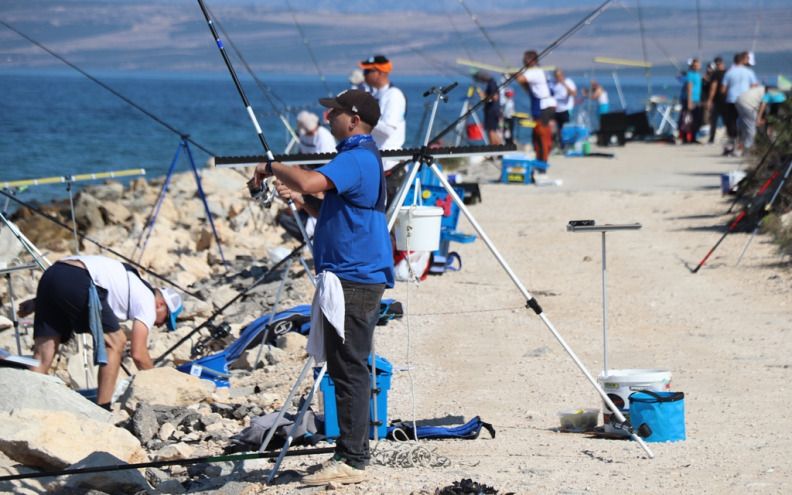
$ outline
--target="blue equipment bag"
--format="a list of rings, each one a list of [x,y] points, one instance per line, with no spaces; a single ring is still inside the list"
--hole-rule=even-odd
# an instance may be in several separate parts
[[[393,440],[401,441],[423,439],[442,439],[447,438],[476,439],[479,435],[482,428],[486,429],[493,439],[495,436],[495,428],[490,424],[483,421],[477,416],[472,419],[463,425],[454,427],[432,426],[427,425],[423,426],[417,426],[417,439],[412,423],[395,420],[390,427],[387,428],[387,438]]]
[[[646,442],[672,442],[686,439],[684,412],[684,392],[657,392],[646,390],[634,393],[629,396],[629,411],[630,423],[644,438]],[[643,425],[647,426],[652,431],[646,431],[645,436]]]

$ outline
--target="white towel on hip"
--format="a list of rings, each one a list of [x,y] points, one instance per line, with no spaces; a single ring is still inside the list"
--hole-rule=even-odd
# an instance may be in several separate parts
[[[326,355],[324,345],[324,321],[322,317],[324,315],[334,328],[343,342],[345,338],[344,324],[345,314],[345,302],[343,290],[339,278],[332,273],[325,271],[316,276],[317,285],[311,308],[311,326],[305,350],[316,359],[317,364],[326,361]]]

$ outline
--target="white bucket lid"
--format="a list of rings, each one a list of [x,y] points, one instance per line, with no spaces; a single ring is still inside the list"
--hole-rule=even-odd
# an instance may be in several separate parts
[[[671,379],[671,372],[667,370],[641,369],[622,369],[620,370],[607,370],[607,377],[604,371],[599,373],[598,379],[601,381],[620,382],[656,382]]]
[[[442,216],[444,210],[442,207],[428,206],[415,206],[412,214],[415,216],[425,217]],[[405,206],[400,208],[399,217],[403,216],[406,218],[410,214],[410,210],[414,206]]]

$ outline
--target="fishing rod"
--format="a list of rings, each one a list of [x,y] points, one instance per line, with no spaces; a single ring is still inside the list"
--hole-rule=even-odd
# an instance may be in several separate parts
[[[776,191],[769,203],[763,203],[760,201],[761,197],[778,177],[781,171],[776,170],[760,189],[757,193],[753,202],[748,204],[737,216],[728,227],[726,231],[695,268],[690,271],[696,274],[699,270],[729,233],[731,233],[746,216],[750,212],[754,212],[758,209],[762,208],[766,212],[761,216],[757,222],[757,227],[767,213],[767,209],[771,206],[784,183],[787,179],[792,168],[792,156],[789,157],[789,166],[780,182]]]
[[[599,6],[538,54],[535,60],[538,62],[576,33],[583,27],[587,25],[606,10],[615,0],[607,0]],[[441,138],[456,128],[460,122],[465,122],[469,116],[489,100],[483,99],[471,107],[452,124],[444,129],[427,143],[427,147],[437,144]],[[530,68],[527,64],[504,80],[498,87],[497,93],[510,84],[520,75]]]
[[[49,471],[34,473],[23,473],[12,475],[0,476],[0,482],[17,480],[80,474],[120,471],[155,467],[156,468],[177,465],[191,465],[205,463],[232,462],[255,459],[267,459],[279,457],[280,452],[257,452],[248,454],[236,454],[190,458],[127,464],[121,464],[80,468],[71,468],[55,471]],[[335,449],[334,447],[305,449],[294,451],[290,451],[285,455],[298,456],[333,453]]]
[[[779,141],[781,135],[780,133],[775,136],[773,141],[755,168],[740,181],[740,183],[746,183],[758,175],[769,156]],[[726,213],[730,213],[738,201],[744,197],[744,194],[738,192]]]
[[[758,219],[750,237],[746,244],[735,265],[735,266],[739,265],[749,246],[756,234],[765,216],[767,216],[772,210],[774,202],[782,190],[785,183],[789,177],[790,173],[792,170],[792,158],[789,159],[789,164],[784,175],[780,180],[778,185],[774,193],[768,203],[764,207],[763,213],[760,219]]]
[[[471,18],[476,25],[505,65],[507,69],[512,69],[507,60],[497,47],[484,28],[479,22],[477,17],[467,6],[463,0],[458,0],[459,3]]]
[[[155,121],[181,137],[189,135],[176,129],[161,119],[134,102],[103,82],[94,77],[82,69],[51,50],[42,44],[28,36],[4,21],[0,20],[0,24],[13,31],[56,58],[67,65],[79,72],[114,95],[141,112]],[[212,157],[217,155],[191,139],[185,139]]]
[[[255,74],[239,50],[233,42],[228,34],[223,27],[221,23],[215,22],[234,51],[236,55],[247,71],[252,77],[263,94],[279,118],[286,128],[288,132],[294,140],[299,140],[299,138],[290,124],[283,111],[280,110],[273,99],[273,97],[277,98],[272,91],[271,88],[261,82]],[[287,111],[290,107],[282,100],[279,97],[278,99]],[[210,16],[215,17],[211,10],[209,8]]]
[[[309,44],[308,40],[300,24],[297,19],[294,11],[289,1],[290,0],[284,0],[288,8],[294,23],[300,34],[302,40],[311,58],[323,84],[330,98],[335,96],[328,86],[326,79]]]
[[[160,363],[164,358],[202,329],[212,324],[213,320],[226,309],[248,293],[252,289],[264,281],[268,276],[294,256],[298,255],[306,244],[305,239],[301,243],[286,256],[271,267],[261,275],[249,286],[216,311],[203,323],[194,329],[173,345],[160,356],[153,361],[155,365]],[[304,239],[309,238],[304,235]]]
[[[88,236],[82,233],[76,232],[78,236],[117,256],[140,269],[153,276],[172,285],[185,293],[198,299],[204,302],[204,299],[196,294],[187,290],[176,283],[168,279],[141,265],[135,261],[102,244]],[[15,197],[4,190],[0,190],[0,194],[14,201],[60,226],[72,231],[71,227],[54,217]]]
[[[234,69],[214,26],[214,24],[202,0],[198,0],[199,5],[223,59],[257,133],[260,141],[266,153],[268,168],[274,160],[274,156],[265,138],[254,113],[246,96]],[[254,189],[252,178],[248,183],[248,187],[251,188],[251,193],[264,198],[262,202],[266,205],[270,204],[274,198],[275,194],[275,187],[269,190],[266,181],[262,181],[262,185],[261,190]],[[290,198],[287,202],[294,215],[301,233],[304,239],[308,239],[309,237],[306,232],[303,223],[300,221],[298,211],[293,201]]]

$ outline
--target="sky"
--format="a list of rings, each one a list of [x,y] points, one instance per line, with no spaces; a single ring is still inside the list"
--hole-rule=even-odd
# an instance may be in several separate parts
[[[578,24],[605,2],[585,0],[449,0],[427,1],[314,0],[310,2],[245,0],[204,0],[229,54],[237,64],[243,59],[255,71],[283,74],[348,74],[357,61],[374,54],[386,54],[402,74],[458,73],[470,69],[459,64],[459,58],[501,67],[521,67],[522,52],[532,48],[543,54],[543,63],[559,65],[574,71],[592,70],[596,56],[649,62],[659,69],[674,73],[690,57],[700,56],[706,61],[719,54],[728,60],[734,52],[755,49],[759,68],[792,74],[792,45],[787,38],[792,19],[791,0],[618,0],[584,26]],[[2,0],[0,8],[0,44],[0,69],[62,69],[65,64],[35,44],[39,44],[89,71],[221,72],[225,70],[197,0],[62,0],[58,2],[39,0]]]

